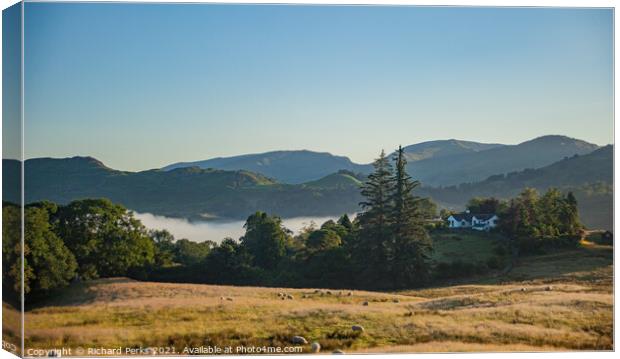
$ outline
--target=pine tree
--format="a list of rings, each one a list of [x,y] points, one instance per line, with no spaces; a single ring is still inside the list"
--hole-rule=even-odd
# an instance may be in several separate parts
[[[425,282],[429,276],[429,261],[432,248],[432,243],[423,223],[423,213],[421,203],[422,199],[413,195],[412,191],[419,186],[419,182],[414,180],[406,173],[406,161],[403,148],[399,147],[397,154],[395,158],[395,170],[391,181],[394,187],[391,195],[390,230],[391,237],[389,254],[390,271],[394,287],[408,287]]]
[[[563,232],[567,234],[574,235],[578,233],[583,227],[579,219],[579,216],[577,204],[577,200],[572,192],[568,192],[565,199],[565,204],[562,212],[560,215],[560,219],[563,223]]]
[[[362,186],[361,193],[366,200],[360,203],[364,211],[358,215],[360,228],[358,241],[354,249],[355,262],[362,279],[361,285],[378,287],[384,284],[387,275],[389,242],[391,237],[389,218],[391,211],[392,167],[383,150],[373,164],[375,170],[368,177],[366,183]]]

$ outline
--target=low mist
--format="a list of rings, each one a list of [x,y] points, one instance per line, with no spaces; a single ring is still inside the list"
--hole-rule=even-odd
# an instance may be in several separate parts
[[[221,220],[213,221],[190,221],[186,219],[174,218],[155,215],[148,213],[142,213],[134,212],[136,218],[140,220],[148,229],[165,229],[174,235],[175,239],[185,238],[194,241],[199,242],[210,240],[218,243],[227,237],[238,239],[245,233],[243,226],[246,221],[225,221]],[[315,223],[317,227],[326,221],[331,220],[337,220],[338,217],[297,217],[293,218],[282,219],[284,226],[296,234],[303,228],[310,225],[311,223]]]

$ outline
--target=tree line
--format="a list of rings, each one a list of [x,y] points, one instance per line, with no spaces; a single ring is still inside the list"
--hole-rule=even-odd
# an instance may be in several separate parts
[[[24,292],[33,301],[55,289],[65,287],[71,282],[107,277],[126,276],[143,280],[241,285],[305,287],[356,288],[384,290],[417,287],[431,282],[435,274],[431,256],[433,248],[429,232],[436,224],[428,222],[436,216],[437,208],[431,200],[413,195],[420,184],[406,172],[406,161],[403,149],[399,148],[393,158],[387,158],[383,151],[373,164],[374,169],[361,188],[361,211],[353,221],[345,214],[335,221],[330,220],[320,225],[310,225],[295,235],[285,227],[278,216],[257,212],[248,217],[244,225],[245,233],[240,239],[224,238],[220,244],[211,241],[195,242],[184,239],[176,240],[167,230],[149,230],[127,209],[106,199],[83,199],[62,206],[49,202],[32,203],[25,207]],[[510,201],[502,201],[492,198],[479,198],[469,201],[468,208],[474,213],[496,213],[501,217],[499,230],[525,247],[578,234],[581,229],[574,195],[563,196],[555,189],[540,196],[533,190],[528,189]],[[6,293],[19,294],[21,272],[20,207],[7,203],[3,203],[3,285]]]

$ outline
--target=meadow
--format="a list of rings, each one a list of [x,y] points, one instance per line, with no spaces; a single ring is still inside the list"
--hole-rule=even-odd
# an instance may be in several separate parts
[[[319,342],[323,351],[369,352],[542,351],[590,350],[613,350],[613,251],[612,246],[583,240],[579,248],[520,258],[508,274],[492,273],[424,289],[385,293],[354,290],[300,289],[140,282],[125,278],[110,278],[74,284],[57,296],[26,312],[26,348],[91,347],[168,347],[180,354],[185,347],[216,346],[291,346],[292,336],[303,336],[309,343],[303,346],[303,352],[310,352],[311,342]],[[18,313],[4,304],[5,319],[15,318]],[[290,294],[294,299],[282,299],[278,293]],[[354,325],[363,326],[364,332],[351,330]]]

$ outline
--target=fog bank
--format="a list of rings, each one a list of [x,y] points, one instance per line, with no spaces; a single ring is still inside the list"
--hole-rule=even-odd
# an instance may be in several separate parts
[[[174,218],[155,215],[148,213],[142,213],[134,212],[136,218],[140,220],[148,229],[167,229],[177,239],[185,238],[194,241],[199,242],[210,240],[218,243],[226,237],[230,237],[234,239],[239,239],[245,232],[243,228],[245,221],[190,221],[186,219]],[[327,220],[337,220],[338,217],[298,217],[283,219],[284,226],[296,234],[303,228],[314,222],[318,227]]]

